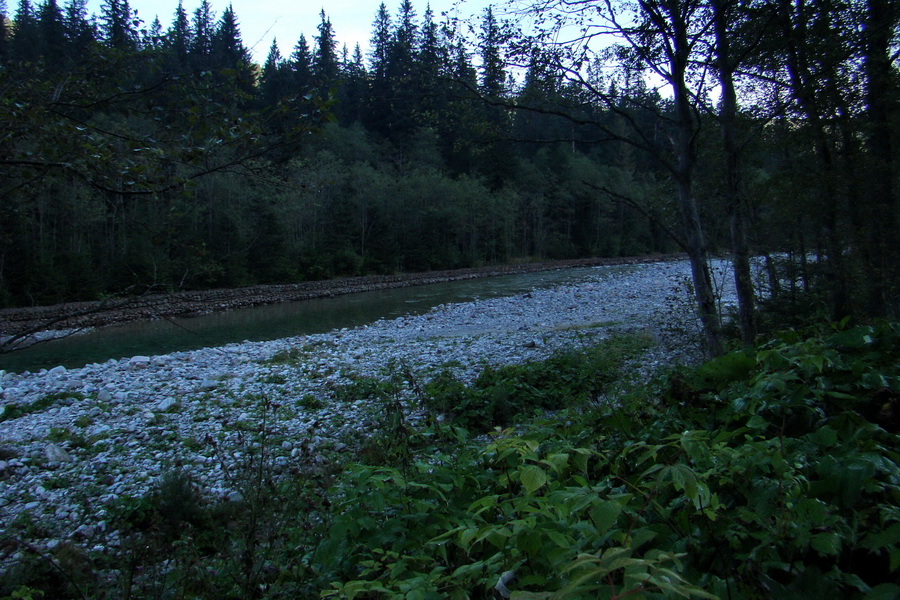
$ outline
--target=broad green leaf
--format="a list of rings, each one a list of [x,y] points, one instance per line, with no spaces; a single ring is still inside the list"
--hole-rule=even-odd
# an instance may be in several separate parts
[[[521,482],[525,489],[526,493],[531,494],[543,486],[547,483],[547,477],[545,471],[537,465],[529,465],[521,469]]]
[[[588,463],[588,457],[592,454],[590,450],[583,448],[577,448],[573,450],[572,461],[574,468],[583,473],[587,473]]]
[[[562,548],[569,548],[573,545],[570,539],[564,535],[556,531],[551,531],[547,533],[547,534],[550,539],[558,546]]]
[[[872,588],[870,592],[865,596],[865,600],[896,600],[900,595],[900,586],[890,583],[884,583]]]
[[[755,415],[747,421],[747,427],[751,429],[766,429],[769,424],[761,415]]]
[[[870,550],[879,550],[888,546],[900,543],[900,523],[895,523],[886,529],[880,532],[867,534],[860,545]]]
[[[835,555],[839,553],[841,548],[841,538],[837,533],[831,532],[825,532],[814,535],[811,539],[810,544],[816,551],[823,555]]]
[[[591,509],[590,514],[592,520],[597,528],[598,532],[602,534],[609,530],[618,518],[621,512],[621,508],[618,503],[606,500],[600,502]]]
[[[569,454],[565,453],[550,454],[546,459],[539,461],[543,464],[546,464],[558,474],[562,473],[569,461]]]

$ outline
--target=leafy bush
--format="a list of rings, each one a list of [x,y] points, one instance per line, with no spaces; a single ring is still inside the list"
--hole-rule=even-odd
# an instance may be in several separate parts
[[[450,416],[454,424],[480,432],[510,424],[516,416],[532,414],[536,409],[554,409],[580,404],[592,399],[619,376],[619,368],[624,361],[647,347],[649,340],[641,336],[623,336],[591,348],[560,353],[545,360],[497,367],[486,367],[471,386],[466,386],[448,371],[441,372],[424,387],[424,402],[427,408]]]
[[[406,470],[364,465],[351,469],[334,492],[340,500],[329,534],[313,555],[328,597],[357,598],[382,597],[453,598],[487,597],[493,589],[511,589],[513,598],[725,597],[730,598],[795,597],[893,598],[900,592],[900,460],[896,433],[890,429],[883,403],[873,421],[867,418],[884,398],[897,399],[900,326],[883,325],[803,338],[792,333],[760,349],[754,356],[736,355],[707,365],[680,382],[692,403],[675,404],[672,396],[648,404],[645,393],[577,413],[571,410],[532,423],[517,435],[510,430],[493,435],[489,443],[470,442],[450,454],[436,446],[420,453]],[[453,383],[454,395],[470,393]]]
[[[732,600],[821,597],[872,600],[896,598],[900,592],[900,462],[896,415],[900,386],[900,323],[783,335],[754,351],[728,355],[695,369],[678,369],[660,381],[643,381],[603,403],[587,401],[613,382],[615,365],[642,344],[626,338],[598,348],[525,365],[488,370],[469,387],[446,374],[437,376],[418,397],[431,407],[456,410],[456,422],[415,426],[403,417],[398,393],[364,380],[354,392],[370,392],[384,412],[382,451],[383,461],[348,463],[277,480],[265,467],[266,438],[259,439],[261,453],[246,465],[242,501],[215,505],[201,502],[183,475],[161,482],[168,500],[155,493],[120,511],[135,534],[134,544],[126,534],[116,565],[125,564],[145,578],[131,586],[162,597],[452,599],[506,597],[522,599],[721,598]],[[463,427],[496,414],[487,394],[506,394],[515,412],[555,405],[561,409],[476,437]],[[68,581],[6,580],[5,594],[23,584],[47,591],[64,588]]]

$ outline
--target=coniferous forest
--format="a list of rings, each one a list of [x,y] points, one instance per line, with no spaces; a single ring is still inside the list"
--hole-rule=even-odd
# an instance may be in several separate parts
[[[473,325],[478,344],[462,345],[456,332],[429,337],[412,320],[368,338],[349,332],[278,340],[280,350],[134,357],[84,368],[0,374],[0,507],[8,517],[0,526],[0,598],[478,599],[836,598],[878,600],[900,597],[900,258],[897,171],[900,2],[889,0],[511,0],[460,22],[406,1],[374,8],[370,48],[346,48],[328,15],[257,64],[242,40],[239,15],[203,0],[192,10],[180,3],[170,22],[142,22],[124,0],[104,0],[99,15],[88,15],[85,0],[21,0],[11,8],[0,0],[0,307],[210,288],[595,256],[683,251],[690,263],[691,281],[659,303],[671,335],[666,347],[628,321],[489,329]],[[713,256],[729,258],[737,306],[725,320]],[[711,361],[693,366],[669,364],[669,358],[700,338]],[[625,280],[597,291],[625,305],[648,291]],[[696,310],[700,328],[677,323],[682,291]],[[495,364],[483,349],[505,340],[517,350]],[[543,355],[550,332],[572,347]]]
[[[319,24],[282,48],[274,42],[263,64],[255,64],[241,37],[239,15],[203,0],[192,12],[180,4],[169,23],[140,21],[125,0],[105,0],[99,15],[88,15],[85,0],[20,2],[14,10],[0,4],[0,305],[44,304],[146,290],[220,287],[569,258],[686,251],[692,260],[696,295],[710,348],[716,353],[718,332],[706,261],[711,254],[729,254],[735,261],[745,342],[752,341],[755,290],[749,269],[750,256],[766,257],[769,291],[817,291],[823,312],[837,318],[856,311],[885,316],[897,311],[896,97],[896,36],[900,10],[887,0],[810,3],[682,0],[609,5],[604,12],[587,3],[539,3],[486,10],[468,22],[452,21],[405,0],[393,12],[383,4],[374,10],[370,48],[347,48],[324,9]]]

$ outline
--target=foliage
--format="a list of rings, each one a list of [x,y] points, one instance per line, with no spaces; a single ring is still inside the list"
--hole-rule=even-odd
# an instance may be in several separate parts
[[[483,432],[510,424],[514,417],[529,414],[539,409],[555,409],[580,405],[593,399],[616,379],[621,363],[647,347],[649,340],[639,336],[626,336],[583,350],[573,350],[555,355],[545,360],[497,367],[486,366],[471,386],[466,386],[447,370],[440,373],[424,386],[425,406],[431,410],[448,415],[452,423],[476,432]]]
[[[808,597],[821,593],[850,598],[887,597],[900,591],[900,522],[895,508],[900,459],[895,450],[897,425],[890,413],[898,402],[900,329],[895,323],[805,338],[790,334],[750,354],[731,354],[690,374],[679,395],[654,398],[643,389],[615,404],[598,405],[580,414],[570,410],[531,423],[521,430],[496,431],[488,442],[469,442],[451,453],[436,447],[421,451],[408,469],[366,465],[351,470],[336,491],[341,502],[328,539],[314,555],[327,580],[336,581],[323,597],[405,597],[482,597],[501,582],[517,598],[653,597]]]
[[[603,157],[588,157],[586,144],[573,154],[563,142],[536,156],[530,144],[497,143],[514,126],[501,109],[481,106],[474,91],[481,86],[505,97],[513,93],[503,77],[501,22],[486,12],[482,53],[490,58],[490,72],[478,78],[453,23],[437,24],[429,11],[420,25],[410,2],[404,5],[402,18],[382,31],[385,66],[363,64],[361,52],[340,60],[331,20],[323,12],[312,49],[303,41],[286,60],[275,46],[258,79],[230,8],[213,24],[214,9],[207,1],[190,17],[179,7],[170,29],[144,32],[115,1],[104,7],[101,32],[94,30],[86,14],[29,21],[24,13],[4,34],[13,36],[13,52],[0,52],[0,197],[0,306],[20,306],[188,288],[232,287],[353,275],[452,268],[529,259],[631,254],[671,250],[673,245],[634,210],[603,207],[580,179],[606,179]],[[615,165],[611,176],[628,183],[631,169]],[[530,125],[518,123],[517,136],[540,137]],[[463,72],[474,75],[463,82],[452,77]],[[561,132],[562,120],[548,119]]]
[[[80,392],[59,392],[47,394],[27,404],[11,402],[3,406],[0,412],[0,421],[15,419],[24,415],[44,411],[57,404],[65,402],[72,402],[84,399],[84,395]]]
[[[408,368],[397,364],[388,382],[361,381],[354,389],[375,401],[382,416],[360,458],[278,476],[270,448],[280,443],[276,404],[262,402],[259,428],[247,432],[246,446],[236,464],[221,456],[228,484],[239,494],[227,502],[201,498],[186,471],[172,471],[145,497],[124,499],[109,511],[122,545],[108,556],[79,554],[74,548],[32,558],[2,581],[6,596],[26,585],[61,598],[79,595],[72,588],[104,590],[96,571],[114,575],[123,598],[153,595],[249,598],[479,598],[495,596],[525,599],[838,597],[853,599],[890,598],[900,593],[900,455],[896,452],[900,390],[900,323],[787,331],[762,346],[630,385],[613,369],[645,343],[630,337],[511,369],[490,369],[480,378],[537,402],[554,394],[539,379],[553,377],[564,407],[525,418],[536,407],[523,402],[515,428],[495,428],[482,435],[431,416],[417,424],[406,417],[403,381],[427,407],[450,401],[446,391],[472,398],[487,387],[446,379],[440,387],[418,386]],[[76,577],[64,577],[65,569],[78,569]]]

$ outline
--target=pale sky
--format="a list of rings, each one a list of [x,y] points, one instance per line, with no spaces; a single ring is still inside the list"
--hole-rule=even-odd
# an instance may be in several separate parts
[[[351,54],[357,41],[366,57],[376,12],[381,0],[295,0],[288,2],[281,0],[230,0],[239,22],[244,45],[250,48],[256,60],[262,63],[266,58],[273,38],[277,38],[278,45],[283,57],[289,57],[302,32],[311,46],[320,20],[320,12],[323,8],[330,19],[340,48],[346,44]],[[157,15],[165,31],[171,26],[178,0],[129,0],[129,5],[138,11],[138,15],[147,28]],[[497,0],[430,0],[436,23],[443,20],[442,12],[449,11],[461,18],[480,17],[488,4],[498,4]],[[228,4],[229,0],[209,0],[217,20]],[[183,0],[184,9],[190,19],[201,0]],[[413,0],[417,17],[420,21],[429,0]],[[393,19],[396,15],[401,0],[384,0]],[[88,0],[88,12],[99,16],[101,0]]]

